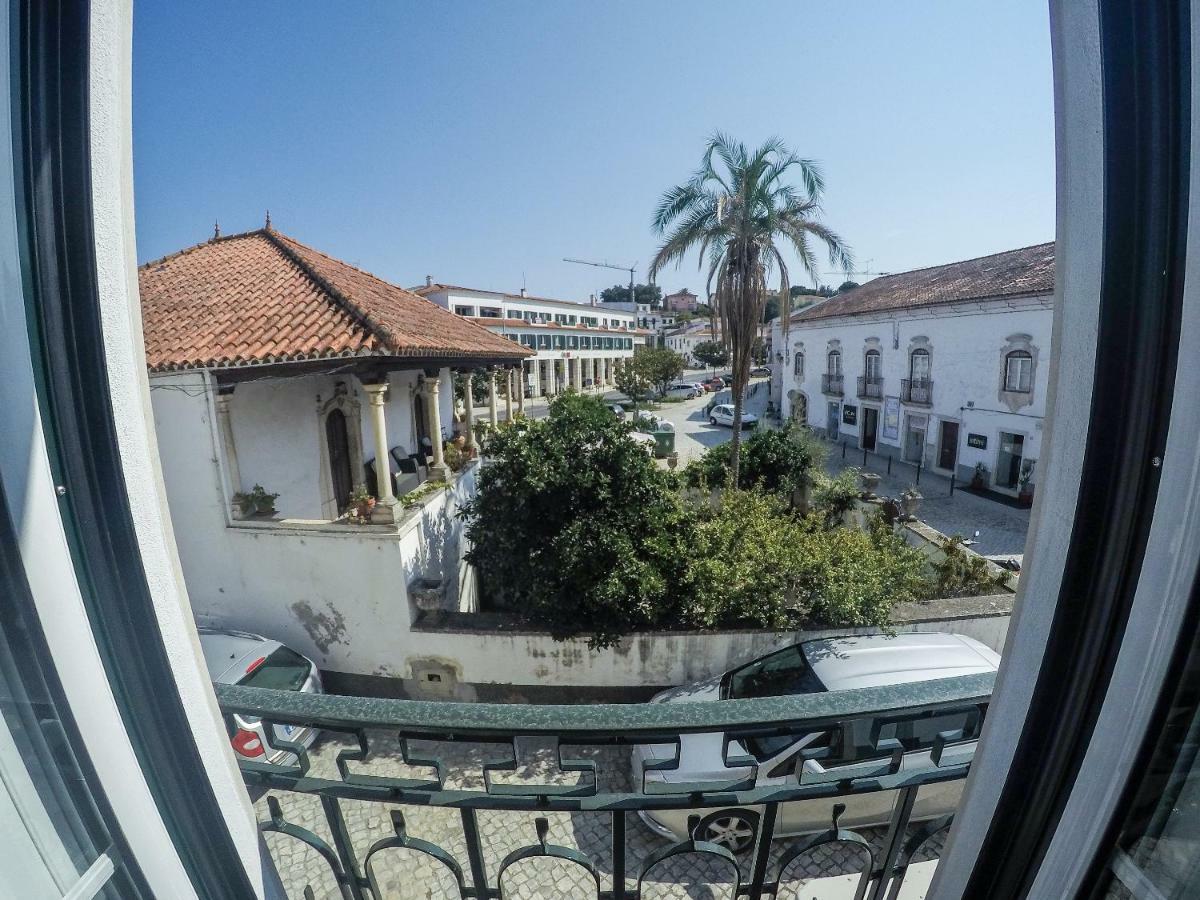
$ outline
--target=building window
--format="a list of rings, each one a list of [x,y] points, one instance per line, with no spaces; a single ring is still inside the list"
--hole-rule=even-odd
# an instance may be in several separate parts
[[[1030,393],[1032,389],[1032,373],[1033,361],[1030,353],[1025,351],[1012,351],[1005,356],[1005,391],[1020,393]]]
[[[537,335],[537,349],[551,349],[551,336],[542,334],[544,335]]]
[[[591,349],[591,337],[586,335],[579,338],[579,344],[581,349]]]
[[[827,360],[827,373],[831,376],[841,376],[842,372],[842,361],[840,351],[835,350],[829,352]]]
[[[915,382],[921,382],[928,381],[931,376],[931,361],[929,351],[924,349],[914,349],[910,356],[910,379]]]
[[[579,341],[578,336],[572,335],[568,337],[568,347],[571,349],[578,349],[579,345]]]
[[[480,317],[491,318],[502,318],[502,312],[500,308],[484,307],[480,307],[479,314]]]
[[[555,349],[565,349],[565,336],[561,335],[553,335],[553,345]]]
[[[465,306],[455,305],[454,311],[457,315],[462,316],[470,317],[474,316],[474,309],[469,306]]]
[[[796,352],[794,358],[794,374],[796,378],[803,378],[804,374],[804,354],[800,352]]]
[[[867,378],[872,380],[881,378],[881,355],[879,351],[875,350],[869,350],[865,355],[865,374]]]

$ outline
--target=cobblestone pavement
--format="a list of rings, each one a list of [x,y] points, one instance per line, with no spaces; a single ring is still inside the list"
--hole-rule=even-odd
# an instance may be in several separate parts
[[[610,813],[543,813],[480,811],[477,817],[489,883],[494,885],[499,864],[510,851],[537,843],[534,819],[543,814],[549,821],[548,842],[580,851],[592,860],[600,875],[602,889],[612,889]],[[469,866],[460,813],[457,809],[351,801],[340,802],[351,843],[360,862],[374,841],[393,835],[392,810],[402,811],[408,836],[429,841],[445,849],[461,864],[469,879]],[[410,850],[388,849],[374,856],[371,871],[380,887],[380,900],[440,900],[459,896],[453,875],[434,859]],[[732,896],[732,874],[721,861],[690,855],[666,861],[649,871],[642,895],[648,900],[723,900]],[[596,896],[592,878],[577,865],[538,858],[519,863],[505,871],[503,888],[505,900],[556,900]],[[301,898],[307,884],[318,899],[339,897],[330,871],[318,853],[297,840],[278,834],[266,834],[266,842],[277,865],[289,898]],[[784,880],[794,897],[808,879],[860,873],[864,856],[853,845],[839,844],[822,846],[790,864]],[[482,762],[504,755],[506,748],[474,744],[423,743],[412,748],[441,756],[447,763],[447,788],[482,788]],[[371,734],[372,755],[366,762],[349,764],[351,773],[428,778],[433,770],[403,765],[397,742],[379,731]],[[287,822],[309,829],[333,846],[333,837],[316,796],[273,790]],[[566,784],[580,776],[559,772],[552,751],[519,744],[518,770],[502,780]],[[613,748],[584,748],[572,755],[595,759],[602,790],[628,790],[628,755]],[[628,813],[626,847],[628,887],[632,889],[642,860],[667,843]],[[314,777],[338,778],[334,760],[338,751],[352,747],[350,739],[326,735],[311,753]],[[931,839],[918,859],[932,859],[941,851],[941,835]],[[776,840],[772,853],[775,861],[796,841]],[[861,831],[877,847],[883,839],[884,828]],[[265,795],[254,804],[260,821],[269,819]],[[749,859],[742,858],[743,878],[748,874]]]
[[[679,467],[700,456],[710,447],[728,442],[733,435],[729,427],[710,425],[704,411],[714,395],[706,394],[701,397],[676,403],[662,403],[653,411],[656,416],[673,424],[676,431],[676,450],[679,454]],[[760,417],[764,414],[769,392],[769,381],[765,379],[754,379],[750,384],[745,410]],[[682,380],[699,380],[708,372],[700,373],[690,370]]]
[[[916,516],[944,534],[969,537],[979,530],[978,543],[972,548],[983,555],[1022,554],[1030,521],[1030,510],[1013,507],[963,489],[960,484],[951,497],[949,478],[923,470],[918,488],[924,497]],[[915,467],[895,461],[891,477],[886,474],[886,462],[877,457],[869,457],[867,467],[882,477],[877,493],[894,497],[915,483]],[[850,449],[844,461],[838,444],[830,444],[826,467],[832,474],[850,466],[862,470],[862,452]]]

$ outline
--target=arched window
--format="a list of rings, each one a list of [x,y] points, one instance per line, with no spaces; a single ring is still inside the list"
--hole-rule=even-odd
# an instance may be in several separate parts
[[[865,375],[870,380],[876,380],[881,378],[882,369],[881,364],[881,355],[879,351],[873,349],[866,352],[865,357]]]
[[[929,351],[925,349],[919,348],[912,351],[910,358],[910,377],[913,382],[924,382],[929,380],[931,376],[931,361]]]
[[[797,351],[794,356],[794,374],[796,378],[803,378],[804,372],[804,353]]]
[[[1032,371],[1033,361],[1032,356],[1029,352],[1022,350],[1006,353],[1005,360],[1004,388],[1006,392],[1024,393],[1030,393],[1032,389]]]
[[[827,365],[827,373],[831,376],[841,376],[842,372],[842,363],[840,351],[835,350],[828,352]]]

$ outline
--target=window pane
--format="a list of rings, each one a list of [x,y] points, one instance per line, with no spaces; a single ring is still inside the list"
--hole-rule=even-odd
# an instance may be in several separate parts
[[[308,661],[297,653],[286,647],[279,647],[265,659],[266,660],[238,683],[244,686],[287,691],[297,691],[303,686],[311,671],[311,667]]]

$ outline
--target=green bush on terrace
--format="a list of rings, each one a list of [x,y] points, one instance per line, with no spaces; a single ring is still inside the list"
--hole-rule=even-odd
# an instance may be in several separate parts
[[[792,490],[812,475],[811,453],[798,453],[774,439],[761,439],[759,458],[747,441],[742,474],[754,471],[750,460],[761,459],[760,476],[750,489],[724,491],[715,499],[689,500],[681,489],[689,479],[659,468],[629,434],[633,427],[616,419],[598,399],[567,393],[553,402],[547,419],[518,422],[489,434],[484,449],[491,462],[480,471],[477,496],[462,508],[471,548],[466,557],[477,569],[485,605],[510,611],[560,637],[587,636],[592,646],[612,646],[627,632],[652,629],[887,625],[893,604],[925,597],[929,589],[926,559],[885,527],[862,530],[829,526],[821,508],[804,517],[791,507]],[[781,460],[792,459],[798,470],[790,470]]]

